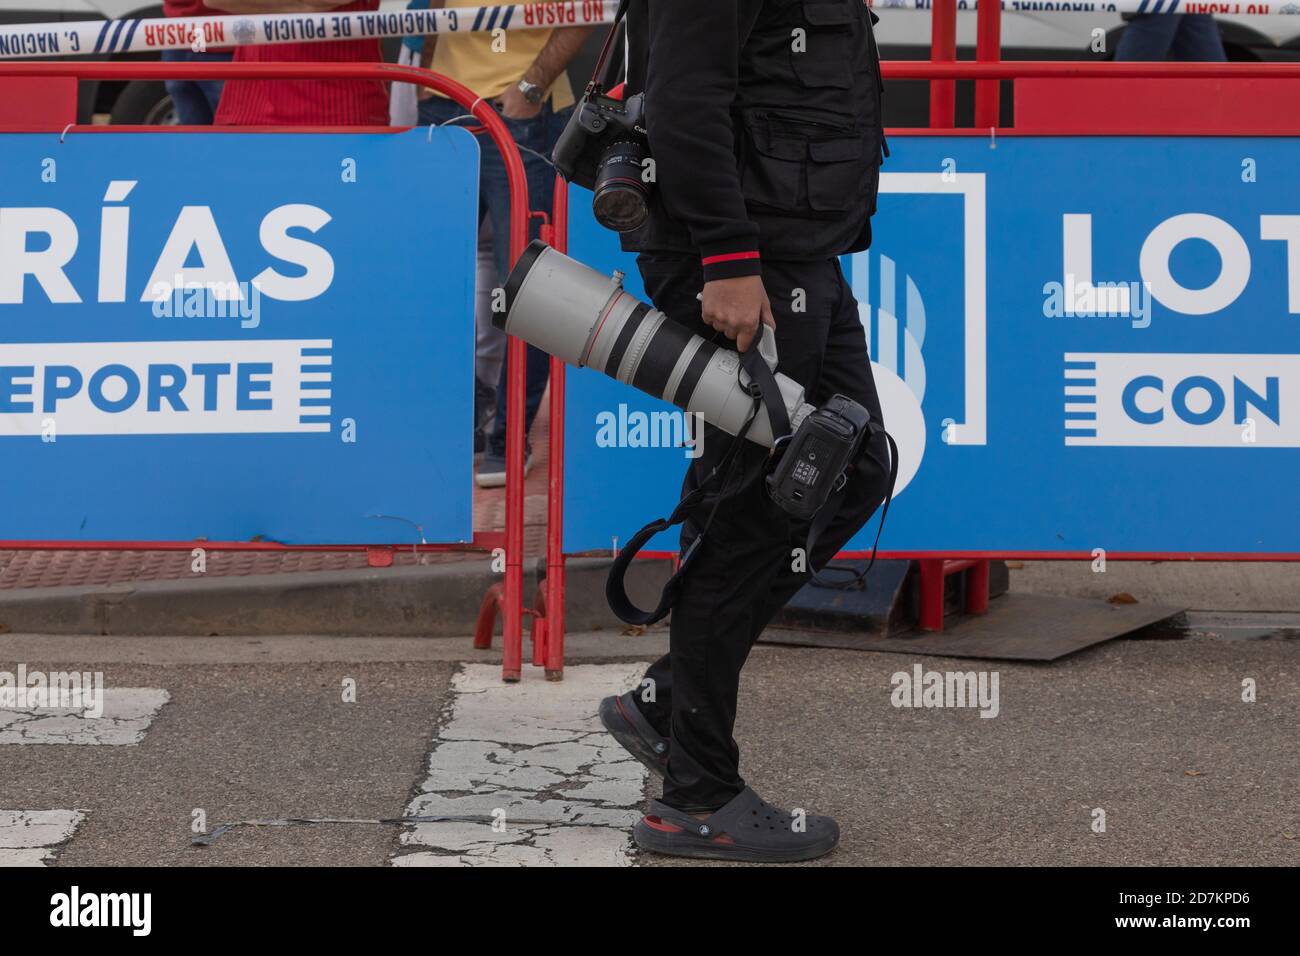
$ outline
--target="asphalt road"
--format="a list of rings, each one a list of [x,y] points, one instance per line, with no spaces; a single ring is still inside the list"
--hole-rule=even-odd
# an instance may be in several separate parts
[[[631,674],[626,661],[652,659],[665,645],[661,630],[637,638],[601,633],[571,638],[572,681],[548,685],[533,671],[489,707],[467,680],[466,664],[493,661],[461,639],[256,639],[76,638],[0,635],[0,668],[102,670],[109,688],[161,688],[170,695],[134,745],[0,742],[0,810],[81,810],[85,815],[71,837],[47,848],[54,865],[384,865],[412,848],[412,827],[372,822],[404,815],[424,790],[489,806],[515,792],[516,818],[555,813],[537,839],[465,837],[466,852],[438,837],[419,865],[471,862],[678,862],[634,853],[619,834],[640,809],[636,796],[658,787],[629,771],[585,721],[607,674]],[[744,675],[737,733],[747,780],[773,803],[835,815],[845,834],[840,849],[821,862],[830,865],[1117,864],[1300,864],[1300,639],[1286,631],[1272,637],[1115,641],[1048,665],[963,661],[914,655],[758,646]],[[919,664],[924,671],[998,673],[997,717],[983,719],[978,708],[893,706],[894,676]],[[204,847],[191,844],[197,810],[201,829],[256,819],[333,818],[356,822],[235,827]],[[567,792],[591,812],[592,839],[570,840]],[[504,775],[489,779],[472,768],[480,757]],[[1256,701],[1242,701],[1245,679],[1255,681]],[[547,793],[547,804],[528,804],[529,789]],[[346,681],[355,681],[355,703],[342,699]],[[610,670],[576,671],[603,662]]]

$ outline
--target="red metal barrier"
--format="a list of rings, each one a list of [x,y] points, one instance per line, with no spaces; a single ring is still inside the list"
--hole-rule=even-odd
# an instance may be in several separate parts
[[[1002,10],[1000,4],[984,3],[979,6],[977,14],[977,35],[976,58],[978,62],[994,62],[1000,60],[1000,22]],[[974,126],[985,129],[998,126],[1000,117],[1000,80],[982,80],[975,83]]]
[[[115,80],[216,79],[366,79],[409,83],[434,90],[454,100],[481,123],[504,159],[511,199],[509,236],[511,264],[521,255],[528,241],[529,206],[526,176],[520,154],[503,120],[493,106],[458,82],[423,69],[379,63],[299,63],[45,62],[0,62],[0,77]],[[490,589],[483,606],[502,609],[503,613],[503,680],[514,681],[521,676],[523,600],[523,476],[525,364],[523,342],[512,337],[508,344],[506,521],[504,535],[475,533],[472,545],[411,545],[415,551],[443,551],[504,545],[506,562],[503,587]],[[0,542],[3,547],[18,549],[172,550],[193,548],[196,542],[25,542]],[[202,542],[205,549],[273,551],[308,550],[376,551],[376,546],[293,546],[267,542]],[[321,132],[319,127],[148,127],[152,132]],[[123,128],[71,126],[73,132],[114,132]],[[331,127],[328,131],[375,131],[370,127]],[[475,645],[482,640],[483,615]]]
[[[933,63],[956,61],[956,0],[933,0],[931,59]],[[955,126],[955,79],[937,79],[930,82],[930,126],[936,128]],[[892,74],[886,73],[882,62],[882,73],[887,77]]]
[[[428,71],[385,64],[315,64],[41,63],[0,63],[0,75],[100,79],[338,78],[379,79],[427,86],[455,100],[482,122],[505,159],[512,200],[510,245],[512,263],[527,243],[527,188],[519,153],[495,110],[463,86]],[[982,118],[996,127],[996,83],[987,83],[985,105],[977,115],[978,130],[953,130],[952,80],[963,79],[986,81],[1026,78],[1243,78],[1300,79],[1300,64],[1276,63],[902,62],[882,64],[884,78],[932,80],[931,129],[908,130],[912,135],[961,133],[988,134]],[[415,545],[421,551],[492,547],[502,541],[506,552],[506,579],[485,597],[486,636],[481,617],[475,645],[490,644],[492,619],[499,607],[504,616],[503,679],[519,680],[522,665],[523,455],[524,343],[511,338],[508,409],[506,529],[504,535],[476,533],[471,545]],[[543,661],[548,679],[562,677],[564,640],[563,467],[564,439],[564,366],[551,360],[551,426],[548,480],[546,583],[534,610],[534,662]],[[967,610],[986,608],[988,560],[1021,557],[1035,559],[1090,559],[1091,553],[962,552],[945,554],[882,551],[880,556],[941,563],[923,568],[922,603],[932,619],[936,587],[941,615],[943,576],[959,571],[975,572],[967,581]],[[70,549],[189,549],[194,542],[4,542],[5,547]],[[1142,553],[1107,556],[1117,560],[1300,560],[1300,556]],[[934,55],[951,59],[955,54],[955,32],[943,14],[956,9],[953,0],[935,0]],[[367,546],[287,546],[264,542],[205,542],[205,548],[233,550],[374,550]],[[567,234],[567,193],[557,181],[555,213],[549,231],[553,244],[563,251]],[[984,26],[985,54],[996,28]],[[1085,134],[1089,131],[1077,128],[1052,132]],[[106,128],[73,127],[77,132],[101,131]]]
[[[550,420],[548,476],[545,623],[545,640],[544,663],[546,679],[559,680],[563,675],[565,587],[565,568],[563,548],[563,522],[565,427],[565,362],[553,356],[550,361]],[[553,211],[553,245],[558,251],[567,253],[568,207],[568,188],[563,179],[556,176]]]

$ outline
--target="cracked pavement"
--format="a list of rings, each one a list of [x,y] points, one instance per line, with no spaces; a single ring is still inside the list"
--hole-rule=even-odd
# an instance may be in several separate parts
[[[124,746],[139,743],[149,725],[170,697],[166,691],[154,688],[104,688],[102,713],[90,719],[83,710],[68,707],[22,708],[0,708],[0,745],[23,744]]]
[[[407,810],[410,816],[482,817],[486,822],[419,823],[402,834],[402,845],[423,850],[394,857],[396,866],[525,865],[629,865],[628,829],[637,821],[647,773],[601,729],[594,704],[603,696],[635,687],[647,663],[584,665],[568,668],[563,683],[550,684],[529,673],[516,687],[502,684],[497,666],[470,663],[452,679],[453,711],[440,730],[429,760],[428,774]]]
[[[627,830],[659,785],[598,730],[598,698],[630,685],[666,643],[662,629],[633,637],[613,633],[570,635],[566,679],[554,685],[529,666],[520,685],[500,684],[498,652],[472,650],[469,638],[111,638],[0,634],[0,670],[71,666],[104,672],[110,707],[102,733],[57,713],[0,722],[0,862],[12,865],[349,865],[360,866],[673,865],[681,862],[634,851]],[[1300,642],[1294,634],[1237,632],[1227,626],[1184,639],[1112,641],[1052,664],[965,661],[892,653],[758,646],[742,681],[737,734],[745,777],[767,800],[836,816],[844,836],[839,850],[813,865],[1159,865],[1300,865]],[[937,671],[995,669],[1000,673],[1000,715],[983,720],[974,709],[899,709],[891,705],[892,675],[918,663]],[[1093,810],[1105,809],[1107,832],[1093,831]],[[197,847],[193,837],[241,822]],[[1241,699],[1246,680],[1257,690],[1254,703]],[[407,823],[412,815],[447,819]]]

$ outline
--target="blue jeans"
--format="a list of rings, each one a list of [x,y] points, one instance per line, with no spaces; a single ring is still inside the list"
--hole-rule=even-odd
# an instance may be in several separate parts
[[[178,124],[183,125],[212,125],[223,84],[215,80],[167,80],[164,85],[173,102]],[[191,50],[167,50],[161,52],[161,59],[166,62],[225,62],[231,60],[232,53],[197,53]]]
[[[1213,16],[1205,14],[1142,14],[1134,16],[1121,35],[1115,57],[1117,61],[1161,62],[1170,59],[1181,61],[1222,62],[1227,60],[1218,28]]]
[[[539,115],[528,120],[503,119],[520,150],[525,169],[531,208],[551,216],[556,172],[548,161],[526,150],[548,158],[573,109],[553,111],[548,99]],[[510,198],[504,162],[493,142],[484,134],[479,139],[481,159],[480,176],[480,217],[487,216],[491,222],[498,287],[504,286],[510,268],[509,247]],[[526,367],[525,434],[529,430],[539,408],[549,375],[549,355],[528,345]],[[504,455],[506,436],[506,404],[509,360],[502,367],[497,390],[497,413],[488,445],[489,454]],[[435,96],[419,102],[419,120],[422,125],[443,124],[468,112],[452,100]],[[533,217],[530,221],[530,238],[537,238],[541,222]],[[461,119],[456,125],[477,125],[473,120]]]

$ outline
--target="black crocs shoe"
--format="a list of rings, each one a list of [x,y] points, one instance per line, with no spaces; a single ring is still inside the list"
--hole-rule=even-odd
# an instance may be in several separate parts
[[[669,750],[669,740],[659,735],[638,708],[633,698],[633,692],[629,691],[621,696],[604,698],[599,705],[599,717],[603,725],[619,744],[650,770],[661,777],[665,777]]]
[[[634,826],[634,840],[641,849],[673,856],[754,862],[793,862],[814,859],[832,851],[839,843],[839,827],[831,817],[782,810],[766,803],[747,786],[738,796],[703,820],[657,801],[652,801],[650,813]]]

